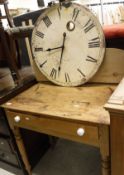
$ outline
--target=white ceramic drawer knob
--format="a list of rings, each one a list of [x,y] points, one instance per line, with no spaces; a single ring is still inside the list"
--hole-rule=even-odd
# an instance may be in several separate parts
[[[79,136],[83,136],[85,132],[86,131],[82,128],[79,128],[77,131],[77,135]]]
[[[16,123],[20,122],[21,119],[20,116],[16,116],[15,115],[14,120]]]

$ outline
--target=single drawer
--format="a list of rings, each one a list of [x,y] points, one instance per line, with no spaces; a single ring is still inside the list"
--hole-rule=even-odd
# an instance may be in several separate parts
[[[58,117],[59,118],[51,117],[53,116],[48,117],[42,116],[37,116],[28,114],[18,113],[10,111],[7,111],[7,114],[10,125],[12,126],[12,125],[32,130],[59,137],[69,139],[75,141],[81,142],[89,144],[96,146],[99,146],[98,129],[98,127],[87,124],[81,123],[73,120],[65,120]]]
[[[4,161],[8,163],[10,163],[14,165],[19,166],[16,156],[13,154],[11,154],[0,149],[0,160]]]
[[[5,151],[8,152],[12,153],[12,150],[10,144],[10,140],[8,139],[0,138],[0,149]]]

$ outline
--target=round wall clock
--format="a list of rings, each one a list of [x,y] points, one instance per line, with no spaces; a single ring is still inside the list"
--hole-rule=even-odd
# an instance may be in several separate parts
[[[85,83],[96,73],[102,62],[104,56],[105,48],[104,36],[102,28],[99,22],[89,9],[81,5],[75,3],[69,2],[64,2],[61,4],[56,4],[46,10],[38,19],[35,25],[32,36],[32,51],[34,60],[38,68],[42,74],[46,76],[49,80],[58,85],[65,86],[77,86]]]

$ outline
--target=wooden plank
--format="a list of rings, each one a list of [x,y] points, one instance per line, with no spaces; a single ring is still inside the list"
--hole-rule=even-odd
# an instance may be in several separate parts
[[[113,91],[114,91],[115,87],[114,85],[108,86],[110,85],[89,85],[82,87],[71,88],[67,87],[61,87],[55,86],[52,84],[45,84],[38,83],[29,89],[14,98],[3,105],[2,106],[9,109],[19,111],[35,114],[49,116],[49,117],[53,116],[57,118],[64,119],[72,120],[89,122],[92,124],[98,123],[102,124],[106,124],[109,125],[110,123],[109,114],[103,107],[105,103],[106,103]]]
[[[119,83],[123,77],[124,75],[124,50],[120,49],[112,48],[106,48],[106,52],[105,55],[104,60],[100,68],[96,74],[91,80],[91,82],[96,82],[113,83]]]

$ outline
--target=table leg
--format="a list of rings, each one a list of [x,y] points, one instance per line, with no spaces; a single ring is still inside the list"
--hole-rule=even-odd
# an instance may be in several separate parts
[[[13,129],[13,133],[15,137],[17,145],[19,149],[19,151],[22,157],[23,163],[24,161],[25,168],[27,171],[29,175],[32,175],[31,171],[31,167],[28,160],[26,152],[23,141],[21,136],[20,129],[18,127],[14,127]]]
[[[110,175],[110,158],[109,143],[109,126],[103,125],[102,124],[99,128],[99,141],[100,145],[101,161],[102,171],[102,175]]]
[[[114,113],[110,112],[111,125],[110,126],[110,136],[111,146],[110,144],[111,148],[111,175],[124,175],[124,117],[123,113],[121,114],[113,112]]]

